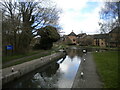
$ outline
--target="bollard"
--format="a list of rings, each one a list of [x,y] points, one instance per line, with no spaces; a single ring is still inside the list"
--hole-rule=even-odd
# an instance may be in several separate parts
[[[85,58],[84,61],[85,63]]]
[[[14,68],[12,66],[12,72],[14,72]]]
[[[83,78],[83,72],[81,72],[81,78]]]

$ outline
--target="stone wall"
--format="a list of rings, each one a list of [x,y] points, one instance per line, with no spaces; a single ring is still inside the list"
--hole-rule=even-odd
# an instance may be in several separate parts
[[[17,65],[13,66],[3,69],[2,78],[2,83],[3,85],[20,77],[32,71],[45,65],[55,60],[57,60],[61,58],[66,54],[62,52],[59,52],[48,56],[42,57],[38,59],[37,59],[27,62]],[[11,71],[11,68],[14,68],[14,72]]]

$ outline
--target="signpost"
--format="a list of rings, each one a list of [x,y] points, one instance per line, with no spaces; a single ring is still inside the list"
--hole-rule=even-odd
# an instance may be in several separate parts
[[[9,52],[10,54],[13,53],[13,46],[11,45],[6,45],[6,56]]]
[[[12,50],[13,48],[13,46],[11,45],[7,45],[6,48],[8,50]]]

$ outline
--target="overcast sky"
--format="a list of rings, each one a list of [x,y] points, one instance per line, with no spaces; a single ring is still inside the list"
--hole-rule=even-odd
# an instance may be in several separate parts
[[[57,6],[60,7],[63,11],[61,15],[60,14],[60,18],[59,22],[63,29],[62,31],[66,32],[63,34],[69,34],[72,30],[77,34],[81,33],[81,32],[89,34],[94,34],[99,33],[99,27],[98,23],[99,19],[99,12],[102,6],[103,6],[103,2],[94,2],[94,0],[93,1],[91,0],[53,0],[57,2]]]

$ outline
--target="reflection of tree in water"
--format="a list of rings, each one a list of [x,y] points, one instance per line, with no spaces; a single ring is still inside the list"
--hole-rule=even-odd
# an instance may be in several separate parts
[[[55,87],[53,83],[57,82],[57,79],[54,79],[54,74],[55,76],[57,69],[58,71],[59,65],[59,64],[55,62],[53,62],[53,63],[49,65],[41,71],[40,69],[40,72],[38,72],[33,75],[31,75],[23,79],[22,80],[22,81],[18,83],[15,87],[18,88],[22,87],[29,88],[46,88]]]
[[[47,76],[48,77],[50,77],[54,75],[58,69],[59,68],[59,64],[55,62],[53,63],[42,72],[41,75],[43,75],[43,74]]]
[[[79,49],[77,49],[77,55],[78,57],[82,57],[83,56],[83,52]]]
[[[51,88],[56,87],[55,84],[58,80],[57,81],[58,77],[56,75],[56,71],[58,70],[59,66],[59,64],[55,62],[54,62],[51,64],[41,72],[40,73],[36,73],[34,76],[34,80],[36,85],[39,85],[36,87],[47,88]],[[57,78],[56,79],[56,77],[57,77]]]
[[[35,74],[34,77],[28,82],[23,84],[29,88],[36,87],[43,88],[47,88],[54,87],[52,84],[52,83],[54,79],[52,78],[58,69],[59,68],[59,64],[58,64],[55,62],[54,62],[48,66],[42,70],[42,71]]]
[[[34,88],[37,87],[37,85],[39,85],[40,83],[39,82],[36,82],[36,80],[35,79],[33,79],[33,73],[31,74],[31,73],[28,74],[27,75],[25,75],[23,77],[21,77],[19,79],[15,80],[10,83],[9,83],[4,86],[4,88]],[[37,84],[36,84],[37,83]]]
[[[72,59],[76,56],[76,49],[68,49],[67,52],[68,56]]]
[[[75,56],[82,57],[83,54],[80,49],[68,49],[67,52],[68,55],[72,60]]]
[[[52,87],[54,88],[55,87],[56,89],[57,85],[58,84],[56,84],[61,75],[62,74],[58,71],[57,71],[59,67],[59,64],[55,62],[51,63],[52,64],[45,66],[47,67],[43,67],[43,69],[40,69],[36,71],[38,72],[34,72],[24,76],[25,77],[22,77],[18,80],[14,81],[14,82],[9,84],[9,85],[4,86],[4,87],[17,88],[52,88]]]

